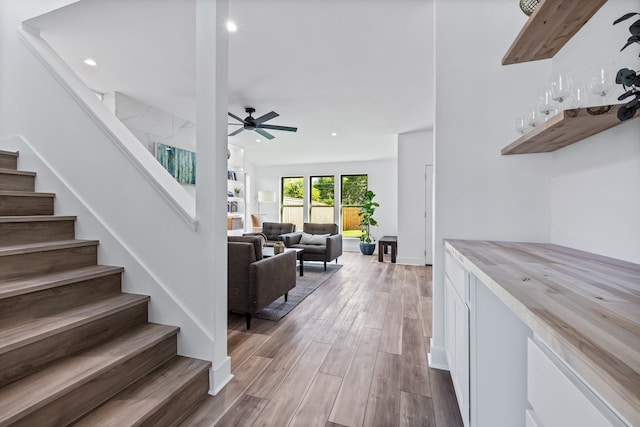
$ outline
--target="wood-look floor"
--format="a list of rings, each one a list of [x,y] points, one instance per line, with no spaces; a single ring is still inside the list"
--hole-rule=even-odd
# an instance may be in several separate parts
[[[254,318],[251,331],[246,331],[244,316],[230,314],[229,320],[228,343],[234,378],[217,396],[209,398],[183,425],[230,426],[368,426],[409,426],[454,427],[462,425],[448,372],[431,369],[426,365],[431,325],[431,309],[432,293],[431,268],[391,264],[388,255],[382,264],[375,257],[346,252],[339,260],[344,267],[278,323]]]

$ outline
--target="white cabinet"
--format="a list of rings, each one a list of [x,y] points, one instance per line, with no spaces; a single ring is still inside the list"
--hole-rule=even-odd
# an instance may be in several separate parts
[[[445,253],[445,292],[444,296],[445,308],[445,349],[446,357],[464,425],[469,427],[469,324],[468,289],[468,274],[449,253]]]
[[[464,425],[470,427],[618,427],[629,426],[602,396],[595,393],[592,387],[569,367],[570,359],[561,357],[551,350],[524,320],[525,309],[513,294],[504,292],[506,288],[496,281],[526,280],[512,268],[497,274],[496,265],[485,252],[469,255],[448,244],[444,256],[444,344],[446,357]],[[493,277],[473,264],[480,256]]]
[[[593,427],[621,427],[625,425],[611,410],[608,406],[593,393],[550,349],[540,342],[534,342],[531,338],[528,342],[527,392],[532,411],[529,415],[536,423],[537,427],[561,427],[570,426]]]

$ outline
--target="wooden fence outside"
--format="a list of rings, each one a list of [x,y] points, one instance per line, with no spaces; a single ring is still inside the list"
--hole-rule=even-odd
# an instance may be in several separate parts
[[[359,225],[361,221],[360,217],[358,214],[361,208],[360,206],[355,206],[353,207],[342,207],[342,230],[346,231],[353,230],[361,230]]]
[[[341,207],[342,215],[342,224],[341,231],[361,230],[359,225],[361,220],[358,214],[361,208],[358,206]],[[296,224],[296,230],[302,231],[304,220],[303,206],[284,206],[282,209],[282,222],[284,222]],[[335,223],[333,207],[313,206],[311,210],[311,215],[310,222],[317,223]]]

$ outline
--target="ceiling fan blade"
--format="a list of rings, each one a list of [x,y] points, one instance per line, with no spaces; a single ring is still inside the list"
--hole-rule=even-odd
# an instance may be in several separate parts
[[[261,125],[263,124],[259,125],[259,128],[270,129],[275,130],[279,130],[292,132],[296,132],[298,128],[294,127],[281,126],[273,125]]]
[[[271,111],[271,112],[259,117],[254,120],[256,124],[260,124],[267,121],[279,116],[279,114],[273,111]]]
[[[228,121],[228,125],[231,126],[242,126],[245,124],[241,123],[229,123]]]
[[[228,112],[228,115],[233,118],[241,122],[242,123],[244,123],[244,120],[241,118],[230,112]]]
[[[275,138],[274,136],[263,130],[259,128],[255,128],[255,131],[264,137],[270,140]]]
[[[234,136],[245,130],[244,127],[242,127],[233,132],[228,135],[229,136]]]

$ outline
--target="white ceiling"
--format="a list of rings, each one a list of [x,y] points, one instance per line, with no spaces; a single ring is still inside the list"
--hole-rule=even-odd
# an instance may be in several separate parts
[[[254,118],[273,110],[281,115],[268,124],[299,127],[297,133],[274,131],[275,139],[267,141],[254,132],[245,131],[229,139],[229,143],[244,147],[247,159],[257,165],[331,162],[396,158],[396,134],[431,128],[433,123],[433,4],[427,0],[230,0],[230,18],[237,23],[238,31],[229,35],[229,111],[243,118],[245,105],[256,108]],[[29,21],[89,87],[100,92],[118,92],[195,122],[195,0],[83,0]],[[98,68],[87,67],[81,61],[88,56],[98,60]],[[230,132],[238,126],[229,126]]]

